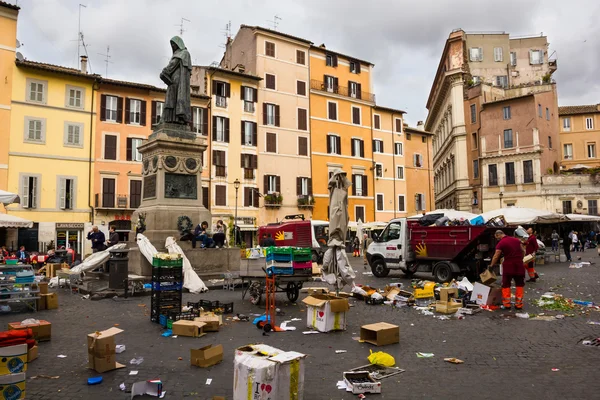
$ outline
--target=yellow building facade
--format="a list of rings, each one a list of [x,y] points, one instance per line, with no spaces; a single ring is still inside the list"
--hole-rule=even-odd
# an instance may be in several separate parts
[[[323,47],[312,46],[310,50],[310,112],[312,183],[315,202],[313,219],[327,220],[329,204],[328,181],[333,171],[338,168],[344,170],[352,184],[349,194],[348,206],[349,216],[351,221],[374,222],[376,218],[374,204],[374,165],[372,155],[372,108],[375,104],[375,98],[371,91],[372,64],[331,51]]]
[[[406,182],[410,183],[406,186],[405,209],[408,216],[422,213],[434,209],[434,191],[432,165],[432,142],[433,134],[422,130],[422,124],[419,128],[415,128],[404,126],[404,132],[405,146],[404,144],[405,160],[404,168]]]
[[[8,190],[20,194],[21,203],[8,206],[8,213],[33,221],[35,225],[30,229],[20,229],[16,241],[30,250],[43,249],[52,240],[57,247],[71,247],[81,254],[89,253],[89,244],[85,236],[91,225],[93,140],[95,126],[93,108],[98,76],[86,74],[86,60],[82,58],[82,70],[29,61],[13,61],[13,75],[8,163]]]
[[[560,122],[559,133],[561,154],[560,161],[561,167],[567,170],[579,164],[592,168],[600,167],[600,159],[598,154],[600,143],[600,104],[594,105],[566,106],[559,107],[559,118]]]
[[[0,1],[0,77],[4,79],[0,79],[0,190],[7,190],[8,180],[8,158],[11,106],[11,102],[14,61],[16,56],[17,30],[18,7]]]

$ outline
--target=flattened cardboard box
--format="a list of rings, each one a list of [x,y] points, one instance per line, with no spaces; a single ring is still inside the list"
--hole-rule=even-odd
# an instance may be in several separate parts
[[[346,329],[346,313],[349,309],[348,299],[329,295],[311,295],[302,300],[307,307],[307,327],[323,332]]]
[[[38,346],[36,345],[28,349],[27,362],[30,363],[36,359],[37,359],[39,355],[38,350]]]
[[[399,327],[395,325],[383,322],[373,324],[363,325],[360,330],[360,339],[361,341],[373,344],[377,346],[382,346],[390,344],[399,343]]]
[[[209,367],[216,364],[220,363],[223,359],[223,348],[220,344],[216,346],[209,345],[198,349],[191,349],[191,365],[197,366],[203,368]]]
[[[233,400],[271,400],[287,399],[302,400],[304,392],[304,362],[306,355],[293,351],[285,351],[262,344],[254,344],[238,348],[235,352],[234,365],[234,377]]]
[[[25,399],[26,393],[26,373],[18,373],[16,374],[9,374],[0,376],[0,388],[2,388],[0,392],[0,399],[5,400],[18,400]]]
[[[20,330],[30,328],[32,331],[34,338],[39,341],[47,341],[51,340],[51,323],[47,321],[43,320],[39,320],[39,324],[32,324],[24,325],[19,322],[14,322],[8,323],[8,330]]]
[[[27,361],[28,349],[27,344],[22,344],[18,345],[10,346],[0,348],[0,375],[13,374],[19,373],[27,371]]]
[[[206,324],[204,322],[184,320],[181,320],[173,322],[172,327],[172,333],[173,335],[193,337],[199,337],[204,335],[203,328]]]
[[[124,368],[125,366],[116,362],[116,350],[115,335],[116,335],[124,331],[115,327],[99,332],[94,332],[87,335],[88,359],[88,368],[93,369],[100,373],[115,369]]]
[[[381,393],[381,382],[377,381],[371,377],[367,371],[357,371],[355,372],[344,372],[343,375],[344,382],[346,383],[347,387],[351,389],[351,393],[355,394],[368,393]],[[354,379],[359,379],[362,381],[359,383],[354,381]]]

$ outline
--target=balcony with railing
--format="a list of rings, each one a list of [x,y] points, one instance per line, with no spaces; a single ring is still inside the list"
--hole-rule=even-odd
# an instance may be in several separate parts
[[[129,194],[131,195],[119,194],[115,195],[114,193],[95,193],[95,208],[102,209],[134,209],[138,208],[141,202],[141,194]]]
[[[255,103],[250,101],[244,101],[244,112],[250,113],[254,113],[255,111]]]
[[[276,192],[264,195],[264,206],[267,208],[280,208],[282,205],[283,197],[278,193]]]
[[[353,98],[370,102],[375,102],[375,94],[363,91],[354,91],[347,87],[341,86],[328,86],[326,82],[317,80],[311,80],[311,89],[329,93],[331,93],[346,97]]]
[[[218,107],[225,108],[227,108],[227,98],[223,96],[216,95],[215,105]]]
[[[314,197],[311,195],[298,195],[297,202],[298,209],[313,209],[315,202]]]

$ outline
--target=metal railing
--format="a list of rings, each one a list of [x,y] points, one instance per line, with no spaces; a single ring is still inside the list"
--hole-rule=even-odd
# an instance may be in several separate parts
[[[250,113],[254,113],[255,111],[255,103],[253,102],[248,101],[244,101],[244,111]]]
[[[354,92],[350,90],[350,88],[342,86],[337,86],[329,87],[325,82],[317,80],[311,80],[311,89],[320,91],[325,92],[332,93],[351,98],[354,98],[371,102],[375,102],[375,95],[371,93],[364,91]]]
[[[226,108],[227,106],[227,98],[222,96],[217,95],[216,98],[215,104],[217,107]]]

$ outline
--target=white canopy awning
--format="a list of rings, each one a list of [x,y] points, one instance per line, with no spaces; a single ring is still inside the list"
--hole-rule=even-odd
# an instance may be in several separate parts
[[[13,215],[0,213],[0,228],[30,228],[33,226],[33,222]]]
[[[578,221],[589,222],[600,221],[600,216],[587,215],[579,214],[566,214],[567,218],[572,221]]]
[[[9,192],[2,190],[0,190],[0,203],[6,205],[20,202],[19,196],[17,194]]]
[[[483,217],[485,222],[492,218],[499,216],[503,216],[508,223],[512,225],[517,225],[522,224],[526,225],[531,224],[549,224],[567,221],[568,219],[565,215],[551,212],[550,211],[518,207],[512,206],[486,212],[480,215]]]

